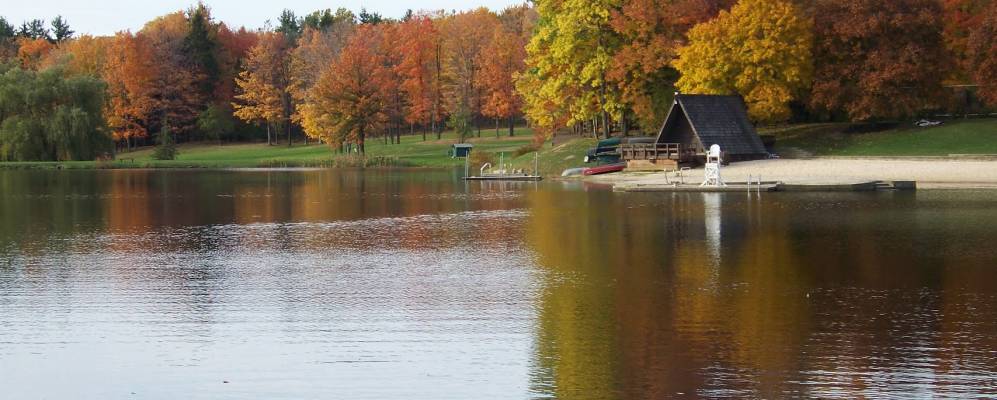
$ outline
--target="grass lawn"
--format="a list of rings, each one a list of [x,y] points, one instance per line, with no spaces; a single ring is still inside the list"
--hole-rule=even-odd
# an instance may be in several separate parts
[[[564,170],[576,167],[593,166],[593,164],[584,164],[585,155],[589,149],[597,145],[599,139],[591,138],[581,138],[568,141],[553,147],[547,142],[539,152],[538,161],[541,176],[559,176]],[[528,153],[512,160],[513,168],[526,170],[532,172],[534,168],[534,153]]]
[[[771,134],[777,136],[776,153],[788,156],[813,155],[848,156],[947,156],[953,154],[997,154],[997,119],[975,119],[971,120],[951,120],[940,126],[924,128],[913,127],[909,125],[895,129],[870,133],[844,133],[849,124],[813,124],[771,129],[762,129],[762,134]]]
[[[759,129],[761,133],[777,136],[776,152],[785,157],[821,155],[842,156],[946,156],[952,154],[997,154],[997,119],[950,120],[941,126],[928,128],[905,127],[873,133],[846,133],[850,124],[808,124]],[[334,166],[350,166],[357,158],[335,153],[324,145],[314,144],[307,146],[297,143],[291,148],[283,144],[272,146],[261,144],[235,144],[217,145],[201,143],[179,145],[180,154],[175,161],[152,160],[152,147],[120,154],[114,162],[0,163],[0,168],[224,168]],[[386,144],[378,137],[367,142],[367,158],[374,165],[427,167],[458,167],[464,165],[464,160],[449,158],[448,151],[457,140],[453,132],[446,132],[440,141],[431,136],[424,142],[421,135],[403,136],[401,144]],[[494,160],[499,160],[498,153],[504,153],[514,168],[533,171],[534,153],[530,152],[513,159],[515,151],[533,142],[532,129],[519,128],[514,137],[507,137],[504,129],[496,139],[494,130],[482,130],[482,137],[469,139],[475,146],[474,152],[495,153]],[[597,139],[582,138],[570,140],[553,147],[546,143],[539,151],[540,173],[546,176],[557,175],[567,168],[585,166],[583,159],[587,150],[596,145]]]
[[[344,155],[333,152],[329,147],[319,144],[304,145],[296,142],[291,148],[284,143],[273,146],[262,144],[232,144],[187,143],[178,146],[179,154],[176,160],[161,161],[152,159],[153,147],[119,153],[114,162],[46,162],[0,163],[0,167],[21,168],[227,168],[337,166],[337,159],[344,159]],[[457,136],[452,132],[446,132],[440,141],[430,134],[424,142],[421,135],[403,136],[400,144],[385,144],[382,138],[369,139],[366,144],[367,158],[386,160],[389,165],[424,167],[443,167],[463,165],[463,160],[449,158],[448,152],[452,144],[457,143]],[[515,137],[507,137],[507,130],[502,130],[498,139],[494,130],[483,130],[481,138],[472,138],[467,141],[475,145],[475,151],[500,152],[511,153],[532,141],[533,130],[526,128],[517,128]]]

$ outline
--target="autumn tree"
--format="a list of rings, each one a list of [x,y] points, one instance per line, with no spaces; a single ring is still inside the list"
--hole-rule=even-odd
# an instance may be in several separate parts
[[[377,59],[381,61],[382,81],[381,91],[384,97],[384,133],[386,142],[400,143],[400,136],[402,127],[405,123],[405,119],[409,105],[409,101],[402,86],[402,78],[399,71],[403,58],[400,46],[400,28],[395,22],[380,23],[377,29],[379,42],[374,46],[378,54]]]
[[[987,9],[995,1],[991,0],[942,0],[943,10],[943,36],[946,48],[955,61],[955,68],[948,68],[950,75],[946,77],[962,84],[972,79],[971,75],[974,68],[970,53],[970,36],[983,22],[986,17]]]
[[[997,107],[997,1],[993,1],[984,11],[980,23],[973,28],[969,35],[967,43],[967,58],[972,72],[971,77],[979,86],[978,95],[992,107]]]
[[[683,92],[699,94],[741,94],[748,106],[749,115],[756,121],[775,122],[788,120],[791,115],[789,103],[800,95],[810,85],[812,73],[812,47],[811,23],[800,15],[799,11],[793,4],[780,0],[742,0],[729,11],[724,11],[715,19],[692,28],[689,32],[689,45],[680,49],[675,65],[681,75],[676,86]]]
[[[622,94],[620,88],[611,85],[608,76],[613,57],[621,45],[620,37],[613,29],[610,21],[612,12],[620,7],[621,0],[540,0],[535,3],[540,17],[535,34],[527,47],[527,67],[531,75],[523,78],[537,84],[530,92],[522,92],[530,115],[537,117],[546,112],[550,103],[559,104],[557,108],[567,112],[567,122],[574,123],[591,120],[601,126],[603,135],[609,137],[611,119],[620,117],[623,111]],[[542,118],[540,121],[555,121],[561,118]]]
[[[257,44],[249,50],[244,69],[236,80],[240,93],[236,97],[239,101],[233,104],[235,116],[246,122],[266,124],[268,144],[273,144],[272,131],[281,124],[290,124],[290,108],[286,103],[290,98],[288,43],[281,32],[262,33]]]
[[[734,3],[729,0],[675,0],[664,2],[653,0],[625,0],[620,8],[612,13],[611,24],[623,42],[615,55],[607,76],[613,85],[620,87],[622,99],[625,105],[622,121],[625,131],[629,130],[631,118],[646,128],[657,128],[670,108],[676,83],[679,76],[673,65],[677,55],[677,49],[684,44],[687,31],[696,25],[714,18],[718,13]]]
[[[148,137],[150,127],[156,117],[155,112],[159,105],[159,94],[157,90],[157,83],[161,76],[160,65],[156,60],[152,42],[143,34],[134,35],[126,31],[116,35],[107,54],[106,65],[102,71],[102,77],[107,83],[107,104],[105,108],[105,115],[114,140],[124,142],[127,148],[131,148],[133,140]]]
[[[483,90],[479,83],[482,65],[485,60],[483,51],[494,35],[494,31],[499,22],[495,14],[484,8],[480,8],[475,10],[456,14],[440,20],[440,30],[443,43],[443,56],[442,61],[445,77],[443,85],[447,110],[452,115],[456,114],[468,118],[466,122],[470,126],[474,117],[481,114],[483,95]]]
[[[309,93],[308,100],[302,107],[303,125],[308,135],[322,140],[338,148],[344,142],[354,143],[361,154],[365,153],[365,143],[367,135],[375,130],[385,121],[385,95],[383,91],[384,83],[388,72],[384,67],[384,61],[379,58],[380,53],[377,47],[381,42],[380,33],[375,25],[362,25],[351,38],[337,59],[324,70],[319,79]]]
[[[498,135],[498,120],[503,119],[508,122],[508,136],[514,136],[514,118],[521,114],[522,104],[522,99],[516,90],[514,77],[525,68],[525,61],[526,55],[524,38],[512,28],[504,24],[496,26],[491,39],[484,51],[480,77],[480,81],[485,93],[481,114],[496,119],[496,135]]]
[[[431,127],[432,131],[439,135],[438,127],[442,112],[442,44],[439,32],[430,17],[425,15],[418,15],[407,19],[399,25],[399,43],[398,47],[401,57],[397,72],[401,80],[401,88],[406,93],[408,104],[405,120],[410,126],[419,125]],[[424,131],[423,140],[427,139]]]
[[[864,120],[908,117],[928,106],[939,94],[947,60],[942,42],[941,6],[936,0],[896,0],[885,2],[874,0],[818,0],[815,5],[815,79],[812,92],[812,105],[819,110],[843,113],[853,120]]]
[[[77,38],[66,41],[59,46],[59,50],[65,53],[68,57],[65,63],[67,73],[77,75],[87,75],[96,77],[100,77],[104,72],[109,54],[109,49],[114,41],[113,37],[96,37],[88,35],[84,35]]]
[[[41,38],[37,39],[32,39],[25,37],[21,37],[18,41],[18,58],[22,67],[28,69],[38,70],[42,65],[43,60],[56,48],[49,40]]]
[[[157,102],[156,117],[151,119],[148,126],[151,132],[157,132],[162,128],[158,125],[165,120],[169,121],[173,134],[183,137],[195,131],[197,117],[204,108],[206,102],[201,85],[205,80],[196,62],[191,59],[186,42],[191,27],[184,12],[178,12],[159,17],[147,23],[140,33],[148,38],[153,51],[153,58],[159,65],[158,72],[154,80],[154,91]]]
[[[214,90],[212,105],[208,106],[218,109],[231,109],[230,104],[236,93],[235,79],[242,70],[244,60],[247,56],[250,49],[258,43],[258,37],[256,32],[249,31],[242,27],[238,29],[231,29],[225,23],[220,23],[217,30],[217,38],[216,57],[219,68],[219,77]],[[209,133],[202,130],[205,134]]]

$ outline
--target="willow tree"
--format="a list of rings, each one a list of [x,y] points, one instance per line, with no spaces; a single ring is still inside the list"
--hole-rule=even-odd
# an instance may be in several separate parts
[[[676,85],[682,92],[702,94],[741,94],[748,106],[749,115],[756,121],[770,122],[785,121],[791,116],[790,102],[798,98],[810,85],[812,78],[812,23],[791,3],[780,0],[742,0],[729,11],[723,11],[713,20],[696,26],[689,31],[689,45],[679,49],[679,57],[675,64],[681,76]]]
[[[11,161],[53,161],[92,160],[113,150],[113,144],[108,134],[102,114],[105,86],[99,79],[85,76],[66,77],[60,68],[52,68],[39,72],[24,69],[8,64],[0,66],[0,160]]]

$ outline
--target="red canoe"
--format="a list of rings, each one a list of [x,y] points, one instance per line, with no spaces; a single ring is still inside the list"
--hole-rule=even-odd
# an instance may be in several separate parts
[[[619,163],[617,164],[612,164],[589,168],[587,168],[583,171],[583,175],[587,176],[619,172],[623,171],[627,165],[626,163]]]

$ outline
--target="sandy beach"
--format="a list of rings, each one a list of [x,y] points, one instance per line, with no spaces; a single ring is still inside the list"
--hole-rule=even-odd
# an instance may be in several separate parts
[[[734,163],[722,169],[723,179],[728,182],[746,182],[751,175],[753,180],[776,181],[789,184],[848,184],[873,181],[886,181],[901,180],[916,181],[919,188],[997,188],[997,161],[942,159],[780,159]],[[623,173],[588,177],[591,181],[624,185],[659,185],[677,182],[678,177],[676,172],[663,173]],[[682,172],[685,183],[694,183],[703,181],[702,167]]]

